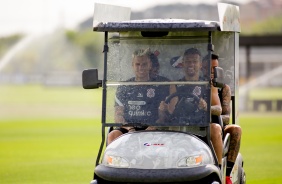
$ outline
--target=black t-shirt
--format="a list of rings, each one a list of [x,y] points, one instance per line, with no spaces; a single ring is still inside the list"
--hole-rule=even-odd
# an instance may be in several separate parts
[[[169,79],[163,76],[157,75],[152,75],[150,77],[152,82],[153,81],[171,81]]]
[[[180,85],[176,85],[176,91],[179,92],[183,93],[184,94],[192,94],[198,97],[199,98],[204,98],[202,99],[206,100],[206,96],[207,94],[206,89],[207,91],[207,86],[205,85],[190,84],[188,85],[189,84],[182,85],[178,84]],[[178,81],[187,81],[183,78]]]
[[[205,123],[206,119],[206,113],[204,110],[200,110],[198,107],[199,103],[199,99],[202,98],[206,101],[207,101],[207,85],[193,84],[179,84],[177,85],[176,86],[176,91],[179,95],[178,97],[178,101],[175,107],[175,109],[172,115],[172,121],[176,121],[175,122],[187,124],[187,123],[192,124],[198,124]],[[178,80],[181,81],[185,81],[184,77],[183,79]]]
[[[158,109],[160,102],[164,100],[169,94],[169,85],[128,85],[124,86],[119,86],[116,93],[115,106],[124,106],[124,118],[126,122],[131,123],[155,123],[158,118]],[[150,82],[156,81],[160,81],[160,79],[152,78]],[[135,81],[135,78],[132,78],[127,81]],[[167,81],[166,79],[162,81]]]

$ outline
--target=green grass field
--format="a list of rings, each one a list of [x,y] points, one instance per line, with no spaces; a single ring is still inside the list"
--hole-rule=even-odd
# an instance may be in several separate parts
[[[94,119],[81,119],[77,118],[71,119],[53,119],[43,118],[39,119],[10,120],[0,123],[0,173],[0,183],[44,183],[89,183],[92,177],[95,160],[100,139],[100,133],[99,122]]]
[[[10,184],[25,183],[23,184],[38,183],[48,184],[59,183],[89,183],[92,178],[97,154],[101,139],[100,112],[101,114],[101,90],[84,90],[78,87],[67,87],[63,88],[53,87],[49,88],[40,86],[0,86],[0,183]],[[281,183],[282,177],[282,158],[280,154],[282,151],[282,113],[271,113],[265,114],[261,112],[256,114],[241,114],[240,121],[243,131],[241,150],[245,163],[244,167],[246,172],[248,184],[272,184]]]
[[[241,144],[241,152],[243,156],[245,163],[244,167],[246,172],[248,184],[277,184],[281,183],[282,179],[282,159],[281,155],[282,149],[282,136],[281,132],[282,128],[282,118],[281,114],[273,113],[265,114],[259,113],[257,114],[245,114],[241,115],[240,120],[240,124],[242,128],[243,132]]]

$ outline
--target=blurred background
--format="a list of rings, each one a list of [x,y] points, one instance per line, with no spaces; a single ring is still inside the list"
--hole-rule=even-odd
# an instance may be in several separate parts
[[[241,117],[240,124],[243,128],[244,135],[242,143],[242,152],[247,156],[247,177],[251,183],[269,183],[267,179],[274,171],[268,168],[269,172],[263,176],[256,172],[258,160],[254,160],[253,155],[266,148],[262,147],[254,148],[248,140],[257,141],[256,135],[264,133],[265,122],[276,128],[282,121],[282,0],[247,0],[227,1],[205,0],[157,0],[153,1],[145,0],[140,1],[124,0],[70,0],[66,1],[60,0],[0,0],[0,166],[0,183],[60,183],[64,182],[75,183],[82,183],[91,181],[95,161],[100,142],[101,90],[90,91],[82,89],[81,74],[84,69],[91,68],[98,68],[102,80],[103,54],[103,33],[92,32],[93,11],[95,2],[126,6],[132,8],[131,19],[164,18],[174,18],[218,20],[217,7],[217,2],[231,3],[239,6],[241,15],[240,54],[240,102]],[[282,146],[282,138],[278,129],[273,128],[271,140],[278,141],[273,150]],[[252,116],[263,120],[260,124],[251,119]],[[256,132],[247,133],[253,127],[260,127]],[[274,176],[271,183],[275,183],[280,179]],[[264,155],[259,161],[267,159],[269,155]],[[275,117],[275,121],[268,119]],[[277,171],[281,172],[280,166]]]

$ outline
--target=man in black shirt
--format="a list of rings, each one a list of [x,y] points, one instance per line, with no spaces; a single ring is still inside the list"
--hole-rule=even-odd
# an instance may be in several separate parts
[[[169,94],[169,85],[146,85],[142,84],[140,85],[127,85],[119,86],[116,93],[115,104],[115,122],[123,124],[131,123],[144,124],[152,124],[156,122],[158,118],[158,109],[160,102],[166,98]],[[167,81],[167,79],[158,77],[150,77],[150,72],[152,68],[152,63],[150,59],[152,52],[148,49],[144,50],[140,49],[133,53],[132,63],[132,67],[135,74],[135,77],[129,79],[128,82],[142,82]],[[138,130],[150,130],[154,127],[138,126],[135,127],[123,126],[116,129],[109,133],[108,138],[108,144],[121,135],[128,132]]]
[[[184,52],[182,60],[183,64],[184,78],[179,80],[186,81],[200,81],[200,73],[202,66],[202,58],[201,53],[198,49],[194,48],[190,48]],[[187,85],[189,86],[185,87],[181,85],[173,85],[170,89],[170,94],[177,93],[175,92],[184,91],[180,93],[183,93],[196,95],[199,99],[197,104],[198,106],[198,110],[207,110],[207,103],[202,95],[202,91],[206,89],[200,86]],[[214,148],[216,154],[218,159],[219,165],[221,165],[222,159],[222,152],[223,148],[222,135],[221,136],[222,131],[221,127],[215,123],[210,123],[211,136],[211,140],[213,144]],[[220,102],[217,91],[216,87],[211,86],[211,114],[219,116],[222,110],[221,107]],[[160,114],[165,114],[165,111],[168,111],[169,115],[175,113],[177,105],[176,105],[180,99],[177,97],[172,99],[167,105],[163,100],[161,103],[159,108],[160,110]],[[164,115],[160,115],[163,117]]]
[[[117,89],[115,101],[115,109],[123,111],[123,116],[118,118],[120,120],[116,120],[116,122],[121,123],[143,123],[148,122],[155,123],[158,118],[157,113],[158,115],[158,108],[161,101],[165,99],[169,94],[168,86],[162,85],[130,85],[126,86],[121,86]],[[128,80],[128,82],[136,81],[135,77]],[[152,82],[157,81],[153,78],[148,80],[148,81]]]

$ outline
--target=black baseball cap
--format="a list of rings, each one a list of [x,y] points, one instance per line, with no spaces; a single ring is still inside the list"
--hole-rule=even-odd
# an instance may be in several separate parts
[[[219,58],[218,54],[214,53],[212,53],[212,59],[218,59]]]

